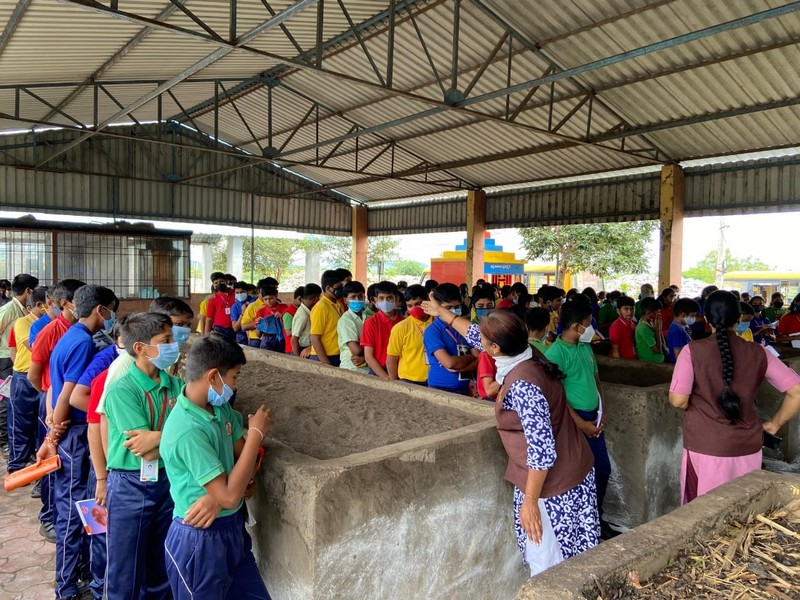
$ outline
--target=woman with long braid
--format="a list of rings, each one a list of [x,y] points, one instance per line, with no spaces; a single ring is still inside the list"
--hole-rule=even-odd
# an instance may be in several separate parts
[[[716,291],[706,299],[705,314],[713,333],[711,337],[691,343],[684,348],[677,359],[670,388],[669,401],[675,407],[685,411],[683,428],[684,450],[682,462],[681,488],[682,504],[744,474],[761,468],[764,431],[774,434],[800,410],[800,375],[785,365],[764,346],[747,342],[736,335],[735,328],[742,312],[738,300],[731,292]],[[757,390],[764,380],[786,395],[778,411],[768,422],[760,423],[755,404]]]
[[[423,303],[424,310],[462,334],[471,346],[486,352],[494,359],[497,369],[496,379],[501,386],[495,406],[498,430],[509,457],[505,478],[514,484],[514,521],[518,547],[532,576],[568,558],[597,545],[600,527],[596,501],[596,487],[592,453],[586,440],[570,414],[558,367],[529,345],[526,323],[513,312],[500,310],[489,312],[476,326],[466,318],[452,314],[431,296],[431,300]]]

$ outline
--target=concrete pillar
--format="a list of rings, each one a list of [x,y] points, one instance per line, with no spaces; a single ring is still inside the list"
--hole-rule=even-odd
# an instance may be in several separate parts
[[[671,164],[663,167],[661,173],[660,202],[660,242],[659,265],[659,279],[657,293],[672,284],[681,284],[683,227],[685,192],[685,182],[683,170],[679,165]]]
[[[226,266],[227,272],[234,275],[241,280],[243,276],[242,270],[244,265],[243,254],[243,244],[244,238],[240,236],[230,236],[228,240],[227,265]]]
[[[205,293],[209,292],[211,288],[210,276],[213,271],[213,244],[203,244],[202,280],[203,280],[201,291]]]
[[[367,282],[368,266],[367,258],[368,244],[368,233],[367,210],[366,206],[353,206],[352,227],[353,249],[352,260],[352,271],[354,280],[363,283],[366,287]]]
[[[471,290],[477,279],[484,277],[484,257],[486,222],[486,193],[482,190],[470,190],[467,197],[467,221],[466,282]],[[453,282],[458,285],[462,282]]]
[[[321,280],[321,257],[319,252],[315,250],[308,250],[305,255],[305,281],[308,283],[315,283],[319,284]]]

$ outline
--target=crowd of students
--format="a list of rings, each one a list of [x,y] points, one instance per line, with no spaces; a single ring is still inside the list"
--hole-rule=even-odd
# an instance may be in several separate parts
[[[115,318],[120,302],[111,289],[68,278],[51,287],[41,287],[37,278],[23,273],[11,281],[12,298],[0,308],[0,331],[2,335],[0,365],[12,374],[3,431],[7,436],[8,473],[57,456],[61,466],[38,482],[30,494],[41,499],[40,534],[55,545],[55,595],[58,600],[92,597],[96,599],[241,597],[269,599],[251,550],[251,541],[245,529],[246,508],[243,502],[255,492],[253,478],[263,454],[262,443],[271,430],[272,414],[263,406],[245,421],[231,406],[240,370],[246,361],[242,348],[230,336],[211,332],[197,339],[183,355],[195,317],[192,308],[180,298],[162,297],[152,301],[148,311]],[[231,305],[217,300],[210,310],[212,320],[230,312]],[[81,516],[84,509],[100,527],[89,536]],[[94,500],[91,511],[82,504]]]

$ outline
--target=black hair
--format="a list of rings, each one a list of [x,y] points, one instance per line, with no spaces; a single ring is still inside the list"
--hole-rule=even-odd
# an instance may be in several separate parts
[[[151,339],[163,332],[165,327],[172,327],[172,323],[169,317],[160,313],[148,312],[128,315],[123,326],[120,330],[123,344],[128,354],[134,357],[136,356],[133,347],[135,343],[140,343],[149,344]]]
[[[524,283],[520,282],[515,282],[511,287],[511,291],[517,293],[517,294],[528,293],[528,289],[526,285]]]
[[[439,286],[439,282],[435,280],[431,279],[430,279],[425,282],[424,286],[427,293],[429,293]]]
[[[740,309],[742,314],[755,315],[755,310],[749,303],[741,301],[743,302],[740,302]]]
[[[148,312],[164,315],[168,317],[189,315],[188,316],[194,317],[194,312],[190,305],[181,299],[169,296],[162,296],[153,300],[149,305]]]
[[[506,299],[510,294],[512,290],[511,286],[504,286],[500,288],[500,292],[501,298]]]
[[[428,300],[428,295],[423,285],[418,284],[414,284],[407,287],[404,293],[405,301],[420,299],[424,300]]]
[[[303,299],[309,299],[313,297],[322,295],[322,288],[318,285],[314,283],[309,283],[304,286],[303,291]]]
[[[660,300],[655,298],[649,297],[641,300],[641,304],[640,305],[642,314],[653,311],[655,312],[660,310],[662,307]]]
[[[730,293],[735,296],[737,300],[740,300],[740,292],[737,290],[730,290]]]
[[[356,294],[360,293],[364,295],[365,291],[364,285],[360,282],[356,281],[352,281],[343,285],[343,294],[345,297],[351,294]]]
[[[273,277],[266,277],[261,280],[262,281],[263,281],[266,285],[275,287],[279,287],[279,284],[278,280]]]
[[[10,289],[11,285],[10,281],[6,279],[0,279],[0,289]]]
[[[780,292],[773,292],[771,296],[771,300],[774,301],[774,300],[783,298],[783,294]]]
[[[374,292],[376,297],[379,293],[387,294],[398,295],[398,290],[396,284],[392,282],[388,281],[382,281],[375,284]],[[460,300],[460,295],[458,297]]]
[[[339,268],[335,269],[335,271],[340,278],[339,281],[342,281],[348,277],[352,279],[353,276],[351,271],[349,269],[345,268]]]
[[[118,304],[118,300],[113,291],[106,287],[93,284],[88,284],[79,288],[75,291],[73,301],[76,307],[75,315],[78,319],[89,317],[97,306],[109,307],[108,306],[116,307]],[[112,308],[111,310],[116,310],[116,308]]]
[[[738,323],[741,313],[740,302],[729,292],[719,290],[714,292],[707,298],[705,306],[705,315],[709,322],[716,330],[715,334],[722,361],[722,369],[723,389],[717,401],[719,408],[732,425],[740,419],[741,400],[731,387],[734,370],[734,363],[730,345],[729,328]]]
[[[699,304],[695,300],[688,298],[679,298],[673,306],[673,315],[676,316],[683,314],[697,313],[700,309]]]
[[[259,292],[262,297],[273,296],[277,297],[278,293],[278,289],[276,286],[266,285],[259,288]]]
[[[617,308],[627,307],[635,307],[635,300],[631,297],[625,295],[621,295],[617,300]]]
[[[756,296],[752,296],[750,302],[751,304],[757,300],[760,300],[763,304],[765,301],[765,300],[762,296],[758,295],[754,295]]]
[[[86,284],[80,280],[74,279],[65,279],[58,282],[52,291],[52,297],[58,306],[62,300],[73,301],[75,292]]]
[[[41,286],[34,288],[28,300],[28,305],[32,307],[39,303],[46,304],[48,294],[48,290],[47,286]]]
[[[591,287],[586,287],[582,292],[582,294],[589,298],[590,302],[594,304],[598,304],[598,299],[596,291]]]
[[[246,358],[242,349],[233,339],[219,333],[213,332],[200,338],[193,343],[187,355],[186,360],[185,378],[187,382],[199,381],[209,370],[216,368],[224,376],[231,369],[237,366],[246,364]]]
[[[591,309],[591,304],[590,299],[586,296],[582,294],[577,293],[572,296],[571,302],[578,302],[583,304]]]
[[[434,294],[434,298],[439,302],[446,302],[461,301],[460,291],[456,285],[451,283],[444,283],[437,286],[433,292]]]
[[[528,331],[525,321],[516,314],[510,311],[492,311],[480,320],[480,328],[481,334],[493,343],[497,344],[503,354],[510,356],[516,356],[523,353],[528,347]],[[559,380],[565,377],[556,364],[548,361],[534,349],[531,359],[542,366],[546,374],[550,377]]]
[[[564,291],[554,286],[548,286],[540,288],[539,292],[538,292],[541,298],[545,303],[550,302],[559,298],[564,295]]]
[[[237,281],[234,285],[234,289],[238,289],[247,290],[249,285],[247,282],[243,281]]]
[[[401,280],[397,282],[398,289],[406,289],[408,288],[408,284],[406,281],[402,280]]]
[[[129,314],[116,320],[114,326],[113,326],[109,335],[114,341],[116,346],[117,339],[121,337],[122,333],[122,329],[127,321]]]
[[[473,307],[477,301],[482,300],[489,300],[495,303],[496,299],[494,289],[490,286],[476,286],[473,290],[471,298],[471,303]]]
[[[321,280],[321,288],[324,290],[329,287],[332,287],[336,284],[342,282],[344,278],[340,276],[338,270],[327,270],[322,273]]]
[[[221,279],[225,279],[225,274],[219,271],[214,271],[216,272],[212,272],[210,276],[210,279],[213,283],[213,281]]]
[[[527,310],[525,314],[525,322],[529,331],[540,331],[546,328],[550,322],[550,314],[547,309],[539,307],[535,307]]]
[[[622,296],[624,296],[622,292],[618,290],[614,290],[612,291],[607,293],[606,298],[610,301],[614,302],[612,301],[616,300]]]
[[[572,324],[579,323],[588,317],[592,316],[591,308],[588,302],[584,301],[572,301],[561,306],[560,321],[565,332]]]
[[[705,287],[704,287],[701,292],[701,299],[705,300],[710,294],[718,290],[718,287],[714,285],[710,285]]]
[[[11,290],[14,296],[21,296],[28,289],[34,290],[39,284],[39,280],[38,278],[28,274],[20,274],[15,276],[11,284]]]
[[[375,297],[375,290],[376,284],[373,283],[367,287],[367,293],[366,291],[367,300],[370,301]]]
[[[566,292],[566,299],[571,300],[579,293],[577,289],[578,288],[572,288]]]
[[[304,293],[304,286],[299,286],[294,290],[292,298],[295,300],[299,298],[302,298]]]

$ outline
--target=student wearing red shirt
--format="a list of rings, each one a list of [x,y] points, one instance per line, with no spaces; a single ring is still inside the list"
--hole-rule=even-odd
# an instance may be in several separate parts
[[[398,294],[397,286],[393,282],[383,281],[375,285],[376,306],[380,310],[364,322],[360,344],[364,347],[364,356],[371,373],[385,380],[389,380],[389,375],[386,369],[387,352],[390,334],[393,327],[402,320],[396,309]]]
[[[782,342],[790,342],[800,339],[796,334],[800,333],[800,294],[797,294],[790,305],[788,312],[781,317],[777,327],[776,333],[777,341]]]
[[[662,330],[665,337],[667,335],[669,327],[673,321],[673,305],[676,298],[676,292],[672,287],[663,289],[658,299],[661,304],[660,315],[661,313]]]
[[[237,336],[233,328],[231,316],[231,311],[236,301],[234,290],[229,288],[225,283],[220,283],[214,296],[208,303],[206,310],[206,317],[204,333],[208,334],[212,331],[215,331],[233,339]]]
[[[637,357],[635,346],[635,331],[636,325],[633,321],[633,317],[635,309],[635,303],[634,299],[623,295],[617,299],[617,311],[620,317],[612,323],[609,330],[609,337],[611,344],[611,349],[610,356],[615,358],[632,359],[636,359]]]
[[[293,294],[293,302],[287,306],[283,313],[282,319],[284,327],[285,343],[286,347],[285,354],[292,354],[291,338],[292,325],[293,319],[302,301],[304,293],[304,286],[297,287]]]
[[[495,360],[484,351],[482,351],[478,359],[477,376],[477,387],[479,395],[482,399],[492,402],[494,402],[500,389],[500,385],[496,380],[497,369]]]

